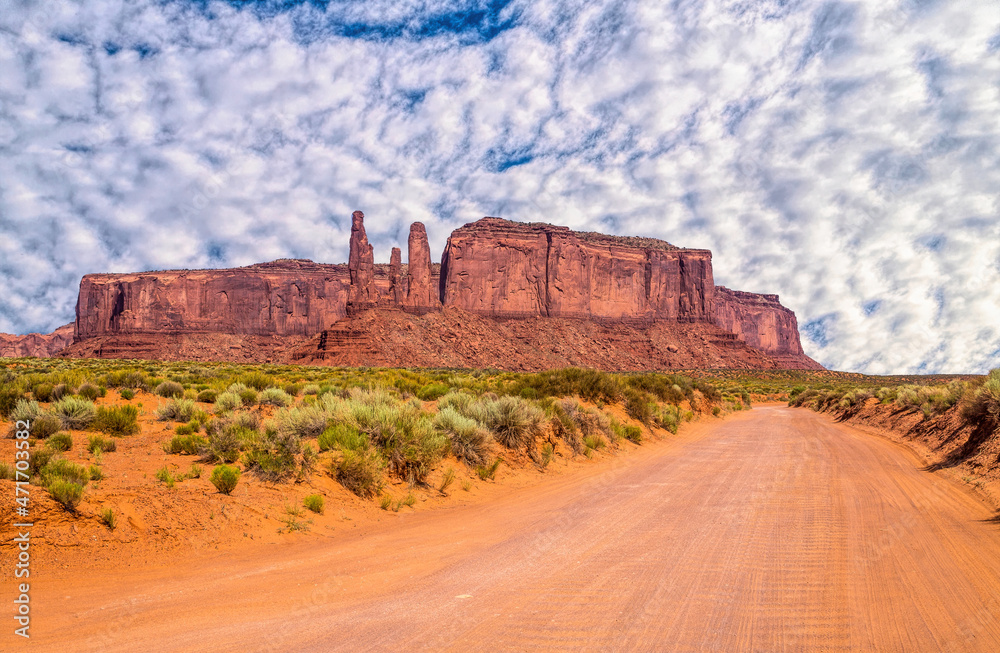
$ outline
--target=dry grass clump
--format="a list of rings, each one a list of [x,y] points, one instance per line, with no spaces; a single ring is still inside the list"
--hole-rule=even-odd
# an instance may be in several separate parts
[[[371,498],[381,493],[383,485],[383,473],[386,467],[386,460],[376,451],[371,447],[358,451],[345,451],[341,459],[331,465],[331,474],[347,489],[362,498]]]
[[[470,466],[474,467],[484,464],[489,458],[493,439],[489,432],[476,420],[464,416],[452,407],[448,406],[440,410],[434,419],[434,426],[448,437],[452,454]]]
[[[132,435],[139,432],[138,417],[139,411],[138,407],[131,405],[113,407],[98,407],[94,423],[94,429],[108,434],[122,436]]]
[[[81,397],[73,396],[66,396],[51,405],[49,412],[61,420],[63,428],[68,429],[81,430],[89,428],[96,419],[96,410],[92,401]]]

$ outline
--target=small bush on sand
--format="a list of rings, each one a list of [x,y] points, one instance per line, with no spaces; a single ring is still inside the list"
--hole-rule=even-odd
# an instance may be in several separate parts
[[[109,434],[124,436],[132,435],[139,432],[138,417],[139,411],[138,407],[131,405],[103,407],[97,407],[94,429]]]
[[[42,413],[42,409],[37,401],[20,398],[18,398],[9,413],[8,419],[13,422],[22,421],[33,421],[39,417]]]
[[[109,507],[104,509],[99,513],[101,522],[113,532],[117,526],[117,518],[115,513],[112,508]]]
[[[241,474],[240,470],[235,467],[223,464],[216,466],[211,475],[210,480],[219,492],[227,495],[231,494],[237,485]]]
[[[194,415],[196,408],[194,400],[180,398],[182,399],[173,399],[157,410],[157,419],[161,421],[190,422]]]
[[[47,445],[56,451],[63,452],[70,450],[72,447],[73,442],[70,434],[65,432],[59,432],[49,437],[48,440]]]
[[[351,424],[343,423],[338,423],[332,425],[321,433],[318,439],[318,443],[320,451],[327,451],[331,449],[347,450],[356,451],[367,447],[369,444],[368,438],[359,431],[356,427]]]
[[[50,405],[50,412],[61,420],[63,428],[68,429],[80,430],[89,428],[96,418],[96,410],[93,402],[84,398],[75,396],[67,396]]]
[[[449,386],[439,383],[431,383],[422,387],[417,391],[416,396],[423,401],[433,401],[445,395],[449,392]]]
[[[176,435],[164,446],[164,450],[168,453],[194,455],[201,453],[208,444],[208,440],[200,436],[192,434],[186,435]]]
[[[489,465],[484,465],[477,468],[477,474],[481,480],[493,479],[497,470],[501,462],[501,458],[498,458]]]
[[[226,463],[232,463],[239,459],[240,453],[244,447],[258,437],[258,431],[243,426],[231,419],[216,419],[207,426],[207,442],[202,451],[204,458],[209,462],[220,461]]]
[[[31,422],[29,431],[32,438],[45,439],[57,433],[62,427],[62,420],[53,415],[46,413],[42,413]]]
[[[69,511],[74,512],[82,500],[84,491],[84,486],[78,483],[62,480],[56,480],[46,487],[52,498]]]
[[[489,458],[492,442],[492,438],[488,431],[475,420],[464,416],[457,412],[454,408],[447,407],[440,410],[434,420],[434,426],[448,437],[452,454],[457,458],[474,467],[485,463]]]
[[[90,479],[90,474],[88,469],[82,465],[77,464],[62,458],[53,458],[40,470],[40,479],[42,486],[47,487],[59,480],[67,481],[73,483],[85,486]]]
[[[297,456],[302,452],[302,446],[299,438],[294,432],[282,432],[269,427],[264,433],[260,434],[248,443],[248,449],[244,456],[245,470],[253,472],[256,476],[274,482],[286,478],[295,472]]]
[[[243,403],[238,394],[230,392],[225,392],[217,396],[215,403],[215,409],[217,414],[232,411],[242,407]]]
[[[327,426],[327,415],[322,408],[315,406],[304,406],[277,410],[274,416],[275,428],[282,434],[293,434],[300,438],[310,438],[317,437],[324,432]]]
[[[362,498],[370,498],[379,494],[383,486],[383,473],[386,467],[386,462],[373,447],[358,451],[345,451],[341,460],[333,464],[331,471],[338,482],[350,491]]]
[[[133,390],[129,389],[122,389],[119,393],[122,400],[129,401],[134,398],[135,394]]]
[[[16,421],[11,416],[17,404],[23,400],[23,392],[17,388],[0,384],[0,417]]]
[[[91,435],[88,441],[87,449],[90,453],[105,452],[112,452],[116,451],[117,445],[117,441],[113,438],[105,438],[99,435]]]
[[[631,388],[624,392],[625,400],[625,409],[627,414],[634,419],[645,424],[651,424],[653,417],[653,408],[655,404],[647,393]]]
[[[636,444],[641,444],[642,440],[642,432],[640,428],[636,426],[627,425],[622,427],[624,438]]]
[[[33,388],[32,393],[35,399],[40,402],[48,402],[52,399],[53,386],[52,384],[40,383]]]
[[[304,507],[315,513],[322,514],[324,510],[324,499],[322,495],[316,494],[305,496],[303,503]]]
[[[204,403],[215,403],[218,397],[218,393],[214,390],[210,389],[206,389],[198,392],[196,399],[197,402]]]
[[[156,395],[167,398],[179,398],[183,396],[184,389],[181,384],[173,381],[164,381],[155,387],[153,393]]]
[[[103,396],[107,392],[102,393],[102,389],[90,383],[84,383],[79,388],[77,392],[78,395],[92,401],[96,400],[99,397]]]
[[[285,391],[279,388],[267,388],[260,393],[259,400],[260,405],[272,405],[278,407],[286,407],[292,403],[292,397],[288,395]]]

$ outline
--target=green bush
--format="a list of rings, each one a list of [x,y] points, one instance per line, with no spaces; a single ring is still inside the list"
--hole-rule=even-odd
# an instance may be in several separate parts
[[[438,383],[431,383],[422,387],[417,391],[416,396],[423,401],[433,401],[447,394],[450,388],[447,385]]]
[[[288,477],[296,470],[296,456],[302,452],[301,440],[294,432],[283,432],[270,428],[249,442],[248,450],[244,456],[245,468],[259,477],[271,481],[278,481]]]
[[[303,406],[278,410],[274,416],[274,423],[277,430],[282,433],[289,434],[294,434],[300,438],[308,438],[317,437],[324,432],[327,426],[327,415],[322,408],[315,406]]]
[[[90,427],[96,418],[96,411],[93,402],[85,398],[73,396],[66,396],[51,405],[50,412],[61,420],[63,428],[67,429],[82,430]]]
[[[132,435],[139,432],[139,425],[137,420],[139,412],[138,407],[131,405],[103,407],[97,407],[94,429],[109,434],[121,436]]]
[[[30,424],[29,432],[32,438],[45,439],[57,433],[62,427],[62,420],[53,415],[46,413],[42,413],[35,418]]]
[[[286,407],[292,403],[292,397],[287,394],[284,390],[277,388],[267,388],[260,393],[259,400],[260,405],[272,405],[278,407]]]
[[[12,414],[16,406],[23,398],[23,392],[14,387],[4,386],[0,385],[0,417],[14,421]]]
[[[42,402],[48,402],[52,399],[53,385],[46,383],[40,383],[33,388],[32,393],[36,400]]]
[[[624,438],[636,444],[641,444],[642,440],[642,430],[638,427],[629,425],[622,427]]]
[[[70,434],[65,432],[60,432],[53,435],[48,438],[47,446],[58,452],[64,452],[70,450],[73,444],[72,438]]]
[[[497,470],[498,470],[501,461],[499,457],[490,464],[477,467],[477,474],[481,480],[493,479]]]
[[[228,465],[223,464],[217,466],[213,471],[210,478],[211,483],[216,487],[219,492],[228,495],[234,490],[238,483],[241,473],[239,469]]]
[[[303,388],[302,393],[305,395],[318,395],[320,389],[318,385],[314,384],[308,384]]]
[[[313,494],[305,497],[303,501],[304,507],[315,513],[321,514],[324,510],[324,496],[317,494]]]
[[[105,476],[102,469],[96,464],[92,464],[89,468],[89,476],[90,480],[94,481],[98,481],[103,480]]]
[[[301,391],[301,385],[294,383],[290,383],[283,386],[283,389],[285,393],[292,397],[298,396]]]
[[[653,417],[653,407],[656,405],[651,400],[649,395],[644,392],[630,388],[625,393],[625,411],[632,418],[645,424],[651,424]]]
[[[275,385],[276,383],[273,377],[257,371],[253,371],[239,376],[239,382],[245,386],[260,391],[264,390]]]
[[[960,417],[974,427],[980,427],[993,431],[1000,427],[1000,369],[993,369],[985,379],[969,383],[962,397],[960,407]]]
[[[214,390],[210,389],[206,389],[198,392],[196,400],[201,403],[215,403],[218,397],[218,393]]]
[[[116,530],[117,522],[116,515],[112,508],[109,507],[104,509],[99,513],[101,522],[107,526],[112,531]]]
[[[337,423],[329,427],[321,433],[318,439],[318,443],[320,451],[327,451],[331,449],[347,450],[356,451],[365,448],[370,445],[366,436],[360,433],[358,429],[351,424],[343,423]]]
[[[15,480],[15,469],[12,465],[5,462],[0,461],[0,480]]]
[[[57,401],[63,398],[74,394],[73,389],[63,382],[54,386],[51,397],[52,401]]]
[[[96,400],[98,397],[103,396],[100,388],[90,383],[85,383],[80,386],[77,392],[78,395],[92,401]]]
[[[74,512],[83,499],[84,486],[82,484],[63,480],[56,480],[46,487],[53,499],[62,505],[69,511]]]
[[[29,458],[29,475],[32,477],[40,476],[42,468],[43,470],[55,455],[55,451],[47,447],[43,447],[33,449]]]
[[[176,435],[164,446],[164,450],[168,453],[194,455],[201,453],[208,445],[208,440],[198,435],[189,434],[187,435]],[[238,456],[238,453],[234,455]]]
[[[242,449],[249,443],[257,438],[258,432],[240,424],[232,419],[217,419],[209,424],[207,431],[207,444],[204,448],[203,453],[206,459],[210,462],[220,461],[226,463],[232,463],[239,459]]]
[[[41,486],[48,487],[54,482],[61,480],[85,486],[90,479],[90,472],[85,466],[77,464],[62,458],[52,458],[40,471]]]
[[[242,407],[243,403],[238,394],[226,391],[218,396],[215,402],[215,408],[217,413],[227,412],[235,410]]]
[[[434,426],[448,437],[452,454],[467,464],[474,467],[484,464],[490,457],[492,438],[488,431],[475,420],[462,415],[450,406],[440,410],[434,420]]]
[[[350,491],[362,498],[369,498],[377,495],[381,492],[383,485],[382,475],[386,467],[386,462],[378,452],[372,448],[368,448],[357,451],[345,451],[341,460],[333,465],[332,471],[337,481]]]
[[[196,407],[194,401],[189,399],[173,399],[165,405],[157,410],[157,419],[161,421],[190,422],[195,414]]]
[[[90,453],[105,452],[114,452],[117,448],[117,441],[113,438],[107,438],[97,435],[93,435],[89,437],[87,449]]]
[[[164,381],[155,387],[154,394],[165,398],[179,398],[183,396],[184,389],[181,384],[173,381]]]
[[[19,398],[10,409],[8,415],[8,419],[13,422],[22,421],[33,421],[39,417],[43,412],[41,407],[37,401]]]
[[[607,443],[600,435],[595,434],[593,435],[585,436],[583,440],[586,450],[598,450],[604,448]]]
[[[134,391],[130,389],[125,388],[120,390],[119,394],[122,400],[129,401],[133,399],[135,395]]]

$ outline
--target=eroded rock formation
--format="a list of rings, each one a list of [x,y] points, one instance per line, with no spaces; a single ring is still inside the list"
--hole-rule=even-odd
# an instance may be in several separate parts
[[[118,275],[87,275],[81,283],[74,342],[62,355],[325,362],[334,364],[481,365],[529,369],[570,364],[618,369],[668,369],[690,366],[818,368],[802,351],[794,313],[780,305],[776,295],[757,295],[714,286],[711,251],[679,248],[661,240],[575,232],[565,227],[485,218],[453,231],[439,265],[432,264],[425,226],[416,222],[409,232],[407,265],[401,265],[401,250],[393,248],[389,265],[376,264],[365,230],[363,213],[353,213],[348,265],[330,265],[301,260],[285,260],[228,270],[185,270]],[[485,362],[473,350],[511,352]],[[422,339],[427,346],[403,346],[407,337]],[[538,367],[529,363],[533,351],[538,352]],[[371,327],[375,323],[392,325],[395,330]],[[562,333],[567,342],[547,342]],[[444,355],[448,347],[467,354]]]
[[[72,343],[74,334],[74,326],[72,323],[63,326],[48,334],[33,333],[25,335],[14,335],[0,333],[0,357],[51,357],[61,351]]]

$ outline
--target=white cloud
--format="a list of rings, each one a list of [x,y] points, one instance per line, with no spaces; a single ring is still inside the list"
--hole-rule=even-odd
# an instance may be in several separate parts
[[[279,11],[266,2],[239,11],[226,3],[89,0],[78,3],[8,2],[0,16],[0,281],[4,289],[0,331],[48,330],[71,319],[79,276],[95,271],[236,265],[291,255],[333,262],[346,260],[350,212],[362,208],[379,260],[406,242],[408,222],[422,220],[438,253],[451,229],[487,214],[596,230],[659,236],[676,244],[713,249],[717,282],[745,290],[779,293],[800,319],[807,353],[831,367],[869,372],[976,371],[1000,364],[1000,128],[1000,16],[989,3],[748,2],[741,0],[669,3],[588,2],[349,2]]]

